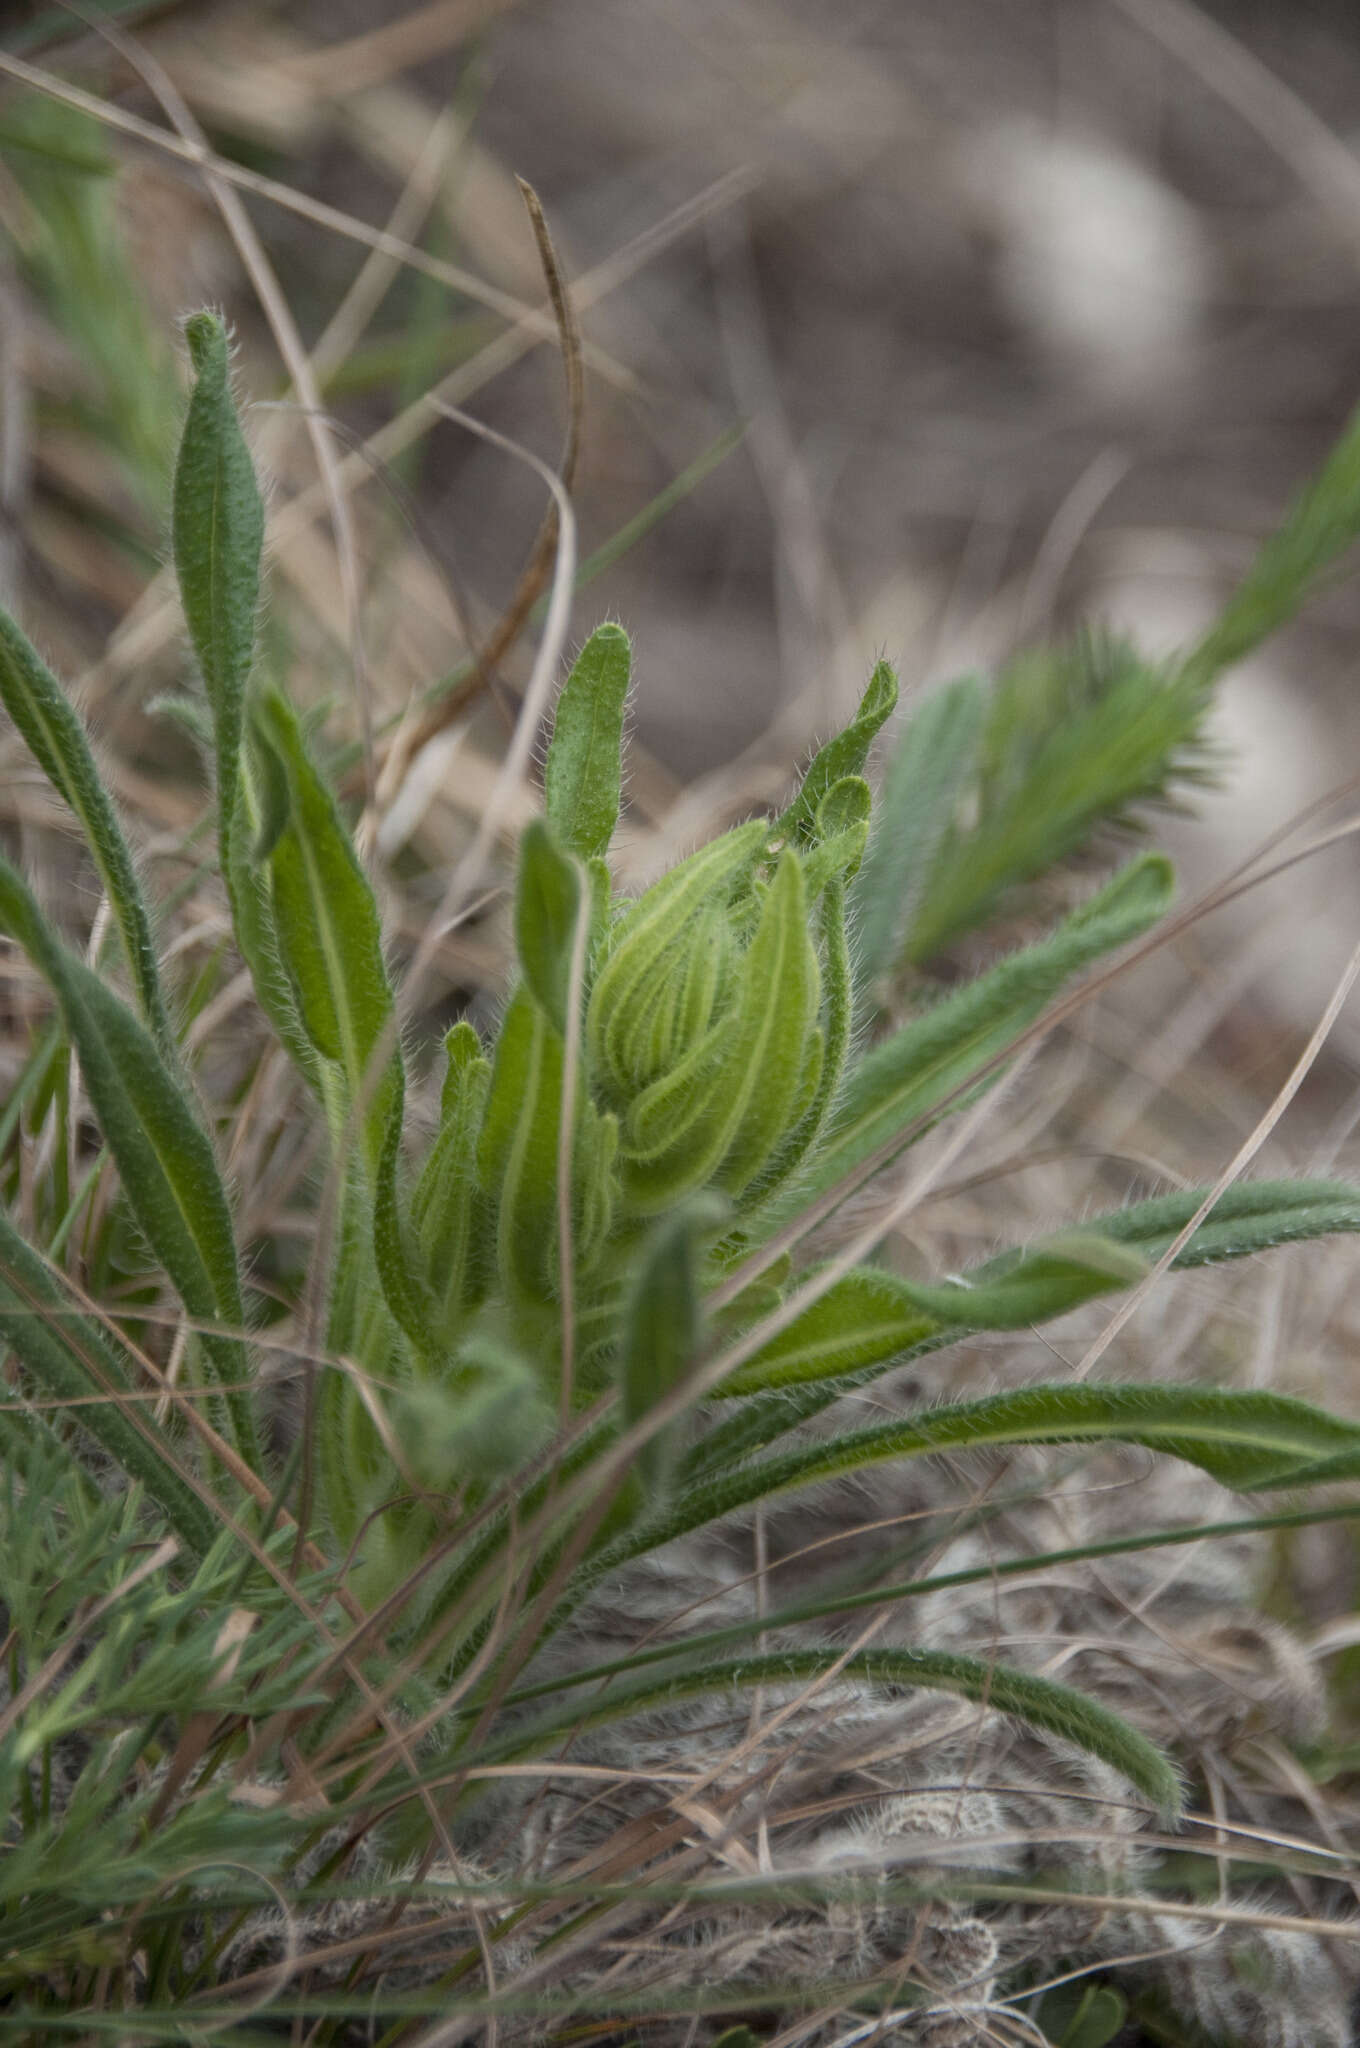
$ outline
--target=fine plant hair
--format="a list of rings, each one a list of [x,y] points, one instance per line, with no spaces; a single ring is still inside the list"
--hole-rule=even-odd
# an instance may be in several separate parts
[[[1186,1734],[1235,1720],[1302,1754],[1327,1708],[1295,1638],[1253,1605],[1257,1536],[1359,1512],[1360,1425],[1295,1397],[1192,1380],[966,1381],[967,1340],[1026,1331],[1149,1279],[1360,1227],[1360,1190],[1336,1180],[1238,1180],[1195,1225],[1205,1191],[1153,1192],[937,1278],[904,1272],[889,1237],[939,1163],[903,1181],[911,1148],[1005,1115],[1020,1055],[1096,967],[1158,930],[1174,895],[1169,862],[1145,851],[1108,872],[1109,847],[1208,771],[1203,725],[1218,676],[1288,618],[1360,526],[1356,423],[1198,646],[1160,665],[1096,633],[930,695],[890,735],[877,805],[865,769],[897,706],[897,677],[880,661],[850,722],[815,753],[781,813],[742,821],[629,898],[611,872],[632,655],[617,623],[590,634],[556,697],[538,815],[521,834],[509,883],[516,969],[493,1033],[462,1017],[445,1034],[437,1120],[421,1142],[408,1104],[424,1051],[400,1029],[391,948],[324,738],[260,640],[264,507],[233,395],[225,324],[207,311],[185,323],[193,380],[174,473],[172,556],[200,694],[180,715],[201,738],[215,799],[215,869],[260,1021],[324,1138],[310,1267],[263,1290],[239,1239],[246,1189],[225,1174],[231,1108],[214,1101],[134,858],[79,713],[18,624],[0,615],[0,699],[93,860],[109,919],[89,958],[0,854],[0,925],[47,1005],[3,1116],[0,1313],[10,1393],[0,1409],[6,1843],[0,2037],[144,2040],[813,2042],[1113,2041],[1132,2011],[1158,2040],[1342,2045],[1354,1961],[1334,1850],[1291,1840],[1263,1897],[1260,1828],[1201,1820]],[[1118,1630],[1180,1547],[1181,1635],[1139,1654]],[[1020,913],[1049,929],[966,975],[967,947]],[[22,1147],[50,1116],[64,1169],[36,1191],[22,1180]],[[1287,1880],[1317,1880],[1326,1911],[1295,1911]]]

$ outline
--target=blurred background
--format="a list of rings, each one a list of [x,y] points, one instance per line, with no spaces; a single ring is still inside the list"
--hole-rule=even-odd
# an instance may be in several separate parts
[[[256,181],[239,192],[315,365],[318,394],[367,453],[351,457],[364,686],[379,724],[450,670],[511,597],[545,508],[532,470],[415,403],[432,386],[554,462],[566,414],[556,340],[515,323],[545,302],[542,271],[516,177],[537,188],[580,314],[588,380],[574,493],[584,556],[644,527],[576,600],[573,632],[616,614],[638,649],[634,804],[684,841],[741,805],[777,797],[798,754],[848,710],[878,652],[896,661],[909,694],[1088,617],[1129,626],[1152,652],[1177,646],[1201,627],[1360,394],[1360,28],[1341,0],[1199,6],[1179,0],[851,0],[833,12],[808,0],[428,0],[104,2],[111,41],[47,0],[4,0],[0,100],[0,584],[70,673],[92,670],[107,741],[173,824],[183,763],[145,706],[180,680],[181,644],[143,595],[164,553],[169,459],[184,381],[175,320],[205,299],[226,305],[238,326],[242,391],[296,398],[255,289],[198,169],[143,138],[176,92],[216,150]],[[1360,762],[1352,673],[1360,602],[1351,578],[1222,695],[1231,786],[1177,850],[1198,882]],[[1311,1023],[1348,948],[1357,868],[1345,852],[1218,922],[1203,944],[1279,1024]],[[306,423],[258,405],[253,428],[281,513],[310,491],[310,519],[275,520],[273,571],[298,659],[341,708],[354,691],[353,639]],[[433,797],[402,812],[422,858],[444,862],[499,726],[489,709]],[[104,102],[112,123],[27,94],[13,62],[37,64]],[[426,272],[363,245],[311,200],[419,246]],[[504,706],[531,660],[524,638],[501,661]]]
[[[339,735],[388,734],[490,637],[533,552],[547,497],[533,469],[423,403],[432,390],[555,465],[568,419],[563,366],[519,177],[539,194],[584,337],[585,393],[573,495],[589,580],[574,602],[573,639],[608,614],[629,627],[638,662],[630,825],[639,874],[785,788],[798,757],[848,713],[878,653],[898,664],[907,698],[1090,618],[1123,626],[1156,653],[1199,632],[1360,397],[1360,29],[1342,0],[1198,5],[1175,0],[721,0],[400,0],[3,2],[0,45],[0,585],[89,707],[152,857],[175,858],[205,799],[194,748],[171,702],[185,682],[185,651],[164,581],[169,468],[186,382],[176,321],[206,300],[231,312],[256,453],[272,482],[270,645]],[[1190,1095],[1217,1145],[1291,1065],[1353,944],[1360,869],[1348,843],[1205,925],[1126,996],[1107,1030],[1153,1096],[1205,1045],[1215,1065]],[[1191,889],[1225,872],[1269,831],[1360,767],[1360,589],[1349,575],[1221,692],[1224,787],[1168,831]],[[387,791],[379,842],[412,941],[470,831],[533,658],[528,623],[470,712]],[[220,153],[337,437],[352,533],[336,533],[278,325],[188,141],[162,146],[177,123]],[[451,1004],[497,984],[501,945],[491,924],[452,934],[439,960]],[[1307,1151],[1349,1116],[1360,1025],[1343,1014],[1306,1133]],[[19,824],[37,830],[47,800],[12,755]]]

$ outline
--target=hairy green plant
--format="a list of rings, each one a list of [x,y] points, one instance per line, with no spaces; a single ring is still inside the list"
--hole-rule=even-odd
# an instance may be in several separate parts
[[[819,1604],[676,1633],[612,1659],[552,1660],[591,1601],[640,1559],[816,1484],[947,1451],[1124,1444],[1187,1462],[1227,1488],[1289,1492],[1360,1476],[1360,1426],[1284,1395],[1179,1384],[1037,1384],[848,1428],[799,1431],[844,1395],[978,1332],[1027,1328],[1141,1281],[1172,1248],[1184,1268],[1360,1226],[1360,1190],[1326,1180],[1234,1186],[1182,1245],[1203,1191],[1159,1195],[1018,1246],[961,1275],[923,1281],[874,1260],[882,1221],[828,1259],[810,1232],[925,1133],[987,1093],[1045,1008],[1087,968],[1152,930],[1172,900],[1171,868],[1155,853],[1134,858],[1044,937],[870,1039],[863,985],[927,958],[1001,899],[1191,766],[1219,643],[1164,671],[1097,645],[932,698],[896,744],[877,825],[864,768],[898,698],[892,670],[877,666],[853,721],[815,755],[785,811],[732,828],[629,899],[611,878],[631,649],[614,623],[590,635],[556,701],[540,819],[522,834],[512,888],[517,977],[490,1043],[465,1019],[448,1031],[437,1127],[412,1157],[405,1036],[375,893],[306,722],[255,652],[264,512],[231,391],[224,325],[202,313],[186,324],[194,381],[175,474],[173,556],[209,718],[221,880],[259,1006],[315,1103],[329,1143],[310,1287],[298,1290],[290,1336],[307,1363],[302,1430],[275,1452],[231,1189],[157,963],[154,919],[77,714],[14,622],[0,622],[0,698],[88,843],[125,954],[130,998],[78,956],[12,863],[0,860],[0,925],[51,991],[53,1020],[15,1099],[50,1102],[73,1055],[99,1129],[104,1224],[71,1261],[73,1189],[30,1236],[0,1217],[0,1328],[24,1398],[3,1411],[10,1702],[0,1719],[10,1825],[0,2034],[136,2008],[139,2039],[214,2038],[235,2028],[229,1989],[264,1890],[330,1900],[369,1832],[425,1876],[488,1804],[478,1776],[688,1700],[831,1685],[953,1694],[1096,1760],[1166,1821],[1182,1801],[1177,1761],[1083,1688],[962,1651],[809,1638],[801,1625],[922,1587],[841,1587]],[[184,1342],[171,1375],[154,1328],[92,1300],[116,1235],[123,1272],[169,1301]],[[245,1992],[332,2041],[373,1994],[303,1995],[289,1974]],[[1271,624],[1282,611],[1275,561],[1302,559],[1301,588],[1354,522],[1315,491],[1298,515],[1318,546],[1271,544]],[[464,1992],[475,2014],[480,1950],[469,1945],[429,1997],[392,1995],[389,2038]],[[1106,2040],[1122,2012],[1112,1993],[1053,2002],[1055,2039]],[[534,1902],[465,1883],[507,1943]]]

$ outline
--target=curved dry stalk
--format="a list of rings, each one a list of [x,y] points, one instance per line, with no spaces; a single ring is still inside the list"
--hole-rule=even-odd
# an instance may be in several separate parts
[[[398,785],[421,750],[454,722],[491,682],[502,659],[521,634],[549,576],[559,531],[556,496],[550,501],[514,591],[499,621],[481,647],[470,645],[471,672],[411,725],[398,728],[384,755],[384,776],[389,785]],[[581,336],[577,319],[538,196],[524,179],[516,180],[532,224],[557,326],[566,379],[568,414],[563,447],[557,472],[563,491],[571,493],[580,452],[584,394]]]
[[[1081,1380],[1088,1376],[1120,1331],[1136,1313],[1227,1190],[1245,1170],[1275,1128],[1316,1061],[1360,973],[1360,947],[1358,943],[1337,982],[1317,1024],[1285,1082],[1190,1219],[1147,1274],[1120,1305],[1075,1368],[1074,1379]]]

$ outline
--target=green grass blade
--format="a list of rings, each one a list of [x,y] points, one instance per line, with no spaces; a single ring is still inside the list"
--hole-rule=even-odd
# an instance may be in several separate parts
[[[1187,674],[1206,685],[1246,656],[1295,616],[1325,575],[1360,535],[1360,410],[1356,410],[1319,471],[1294,502],[1278,530],[1263,544],[1243,581],[1214,624],[1190,654],[1184,666]]]
[[[1065,983],[1096,960],[1142,934],[1163,915],[1171,899],[1174,875],[1162,856],[1147,855],[1129,864],[1046,939],[1013,955],[945,999],[867,1055],[851,1072],[837,1117],[818,1150],[815,1166],[801,1178],[796,1190],[800,1203],[828,1188],[901,1130],[919,1126],[935,1105],[964,1085],[1040,1014]]]
[[[192,1316],[238,1329],[245,1323],[230,1210],[210,1141],[184,1088],[130,1008],[58,940],[17,871],[0,857],[0,924],[17,940],[54,991],[68,1036],[78,1052],[87,1089],[138,1224]],[[222,1379],[242,1384],[247,1376],[244,1347],[232,1336],[204,1335],[203,1348]],[[239,1391],[226,1397],[238,1448],[252,1458],[259,1456],[253,1410],[248,1394]]]
[[[161,989],[150,917],[137,880],[132,856],[112,803],[102,781],[81,722],[59,684],[10,616],[0,607],[0,699],[45,774],[79,821],[97,866],[128,961],[139,1006],[162,1051],[169,1054],[174,1043]]]
[[[148,1409],[136,1403],[120,1408],[116,1396],[131,1385],[130,1375],[110,1339],[89,1317],[75,1313],[49,1266],[0,1213],[0,1334],[21,1364],[40,1398],[81,1402],[73,1418],[130,1479],[141,1482],[166,1515],[173,1529],[197,1556],[205,1555],[222,1532],[209,1509],[178,1473]],[[90,1395],[109,1397],[90,1402]]]
[[[560,693],[545,769],[545,805],[548,822],[560,844],[583,859],[605,856],[613,836],[621,802],[621,756],[624,714],[631,676],[631,645],[621,625],[606,623],[589,636]]]
[[[1319,1506],[1273,1514],[1135,1532],[1088,1543],[1011,1556],[990,1556],[981,1564],[902,1581],[886,1582],[879,1562],[858,1573],[849,1573],[829,1592],[674,1641],[655,1643],[617,1658],[586,1664],[516,1687],[504,1696],[504,1706],[516,1707],[535,1699],[559,1695],[564,1689],[598,1685],[601,1681],[681,1657],[693,1658],[741,1648],[762,1632],[775,1632],[995,1580],[1032,1576],[1037,1570],[1167,1548],[1188,1546],[1218,1539],[1360,1520],[1360,1500],[1343,1505]],[[547,1629],[558,1627],[577,1603],[574,1599],[557,1611]],[[941,1515],[958,1522],[953,1510],[941,1509]],[[929,1550],[929,1537],[918,1547]]]

